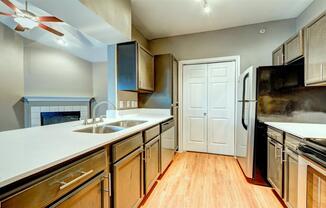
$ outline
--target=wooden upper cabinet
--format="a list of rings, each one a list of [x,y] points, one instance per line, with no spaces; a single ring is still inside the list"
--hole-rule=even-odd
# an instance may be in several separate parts
[[[321,85],[326,85],[326,27],[326,14],[323,14],[305,28],[305,82],[306,86]]]
[[[139,52],[138,50],[139,56],[139,87],[141,90],[154,91],[154,58],[150,53],[140,46],[139,47]]]
[[[118,90],[125,91],[129,91],[142,92],[146,93],[154,91],[154,57],[148,51],[135,41],[123,43],[117,45],[117,72]]]
[[[288,64],[300,58],[304,55],[304,51],[303,36],[303,32],[301,29],[301,31],[289,39],[289,40],[285,42],[284,47],[285,63]]]
[[[284,48],[282,44],[281,46],[274,50],[272,54],[273,58],[273,65],[276,66],[280,65],[284,65]]]

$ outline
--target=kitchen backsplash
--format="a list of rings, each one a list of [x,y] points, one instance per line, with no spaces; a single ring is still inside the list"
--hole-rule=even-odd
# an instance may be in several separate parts
[[[258,97],[258,119],[265,121],[272,121],[295,122],[324,123],[326,123],[326,87],[297,87],[293,88],[285,89],[279,91],[265,94]]]

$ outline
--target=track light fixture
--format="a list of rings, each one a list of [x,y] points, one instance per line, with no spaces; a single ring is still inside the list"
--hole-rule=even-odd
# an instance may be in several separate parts
[[[209,14],[211,12],[211,8],[210,8],[208,3],[207,0],[195,0],[196,2],[200,2],[201,3],[203,7],[203,11],[207,14]]]

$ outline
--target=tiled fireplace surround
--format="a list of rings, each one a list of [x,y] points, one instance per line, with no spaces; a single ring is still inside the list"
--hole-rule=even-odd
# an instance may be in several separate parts
[[[63,97],[25,97],[25,127],[32,127],[41,126],[41,113],[46,112],[64,112],[75,111],[80,112],[80,118],[81,120],[85,119],[88,115],[89,103],[90,98]]]

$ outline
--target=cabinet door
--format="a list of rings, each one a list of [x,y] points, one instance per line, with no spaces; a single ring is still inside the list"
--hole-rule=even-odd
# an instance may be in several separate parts
[[[49,207],[50,208],[82,208],[86,207],[99,208],[108,208],[109,203],[104,200],[108,200],[108,197],[109,193],[105,192],[104,188],[103,190],[104,184],[104,177],[105,176],[101,175],[94,179],[79,188],[66,196],[54,204]]]
[[[114,208],[133,208],[138,207],[143,197],[143,150],[140,148],[118,162],[114,164],[114,171],[113,175],[114,179],[114,186],[113,190],[114,200]]]
[[[287,149],[286,151],[286,155],[285,160],[286,161],[285,166],[285,183],[284,187],[285,191],[285,201],[287,204],[289,208],[297,208],[298,186],[298,156],[294,153],[291,151]]]
[[[306,62],[305,71],[305,81],[306,85],[319,84],[323,81],[324,76],[323,75],[326,65],[325,66],[326,60],[326,17],[324,14],[314,22],[306,27],[305,34],[306,39],[305,40],[306,45],[305,50],[305,59],[306,57],[305,64]]]
[[[284,63],[284,58],[283,45],[282,45],[273,52],[273,65],[275,66],[279,65],[283,65]]]
[[[268,180],[279,195],[282,197],[283,191],[282,192],[283,180],[283,164],[282,153],[283,155],[282,145],[279,144],[269,138],[268,141]]]
[[[303,56],[303,33],[301,30],[299,33],[292,37],[286,42],[284,46],[285,58],[285,63],[287,63],[287,64],[297,59],[302,56]]]
[[[160,144],[159,146],[160,141],[158,136],[156,139],[155,139],[147,145],[146,144],[145,163],[145,175],[146,193],[148,193],[153,186],[160,173],[160,165],[159,167],[160,161],[160,154],[159,150]]]
[[[307,208],[322,208],[326,207],[326,176],[309,166],[308,165],[307,172]]]
[[[138,49],[139,56],[138,61],[139,59],[138,68],[138,79],[139,77],[138,81],[139,89],[149,91],[154,91],[154,61],[153,56],[144,49],[143,48],[139,46],[139,51]]]

